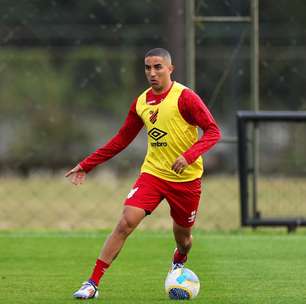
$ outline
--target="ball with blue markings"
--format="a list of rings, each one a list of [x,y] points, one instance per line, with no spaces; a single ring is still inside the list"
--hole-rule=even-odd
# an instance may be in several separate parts
[[[200,289],[200,283],[199,279],[195,273],[189,269],[185,268],[179,268],[175,270],[170,272],[169,272],[166,278],[165,283],[165,288],[166,292],[170,299],[179,300],[186,300],[195,298],[198,294]]]

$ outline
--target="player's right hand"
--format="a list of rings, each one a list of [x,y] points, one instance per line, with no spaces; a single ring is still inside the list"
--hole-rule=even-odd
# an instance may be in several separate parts
[[[86,177],[86,173],[82,168],[80,165],[78,165],[76,166],[65,174],[65,177],[69,177],[70,181],[75,185],[79,185],[83,183],[84,182]]]

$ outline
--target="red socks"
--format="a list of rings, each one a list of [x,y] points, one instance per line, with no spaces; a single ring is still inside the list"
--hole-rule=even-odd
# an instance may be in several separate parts
[[[97,258],[96,263],[90,278],[89,280],[97,286],[98,286],[102,277],[107,269],[110,265],[103,261]],[[187,255],[182,255],[176,248],[176,250],[173,256],[173,262],[176,263],[185,263],[187,260]]]
[[[176,249],[174,254],[173,257],[173,263],[185,263],[187,260],[187,255],[185,255],[179,254],[181,253],[177,250],[179,249]]]
[[[101,279],[107,269],[110,265],[99,259],[98,260],[97,258],[96,263],[91,276],[89,280],[89,281],[93,282],[96,286],[98,286]]]

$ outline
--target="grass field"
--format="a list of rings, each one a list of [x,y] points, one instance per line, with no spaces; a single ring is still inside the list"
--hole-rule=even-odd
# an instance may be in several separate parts
[[[189,258],[188,267],[197,273],[201,281],[201,290],[199,296],[191,302],[197,303],[222,304],[236,304],[240,303],[251,304],[306,304],[306,233],[301,233],[288,235],[282,232],[269,232],[204,233],[198,230],[194,236],[194,246]],[[71,294],[90,273],[101,244],[108,232],[2,232],[0,234],[0,303],[11,304],[32,303],[43,304],[80,303],[81,301],[72,299]],[[106,274],[101,287],[101,297],[96,300],[91,300],[90,303],[151,303],[173,303],[164,293],[163,284],[169,265],[174,246],[171,234],[164,232],[137,231],[129,240],[118,258]]]

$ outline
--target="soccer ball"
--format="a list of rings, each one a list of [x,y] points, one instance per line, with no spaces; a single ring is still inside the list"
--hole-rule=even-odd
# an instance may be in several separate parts
[[[198,294],[200,289],[200,282],[197,276],[194,272],[189,269],[185,268],[179,268],[175,270],[170,272],[169,272],[166,278],[165,283],[165,290],[170,299],[178,300],[191,299],[195,298]]]

